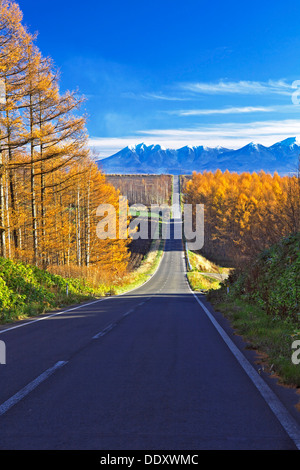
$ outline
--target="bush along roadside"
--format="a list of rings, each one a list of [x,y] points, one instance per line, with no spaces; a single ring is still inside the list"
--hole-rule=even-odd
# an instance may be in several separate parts
[[[230,320],[237,333],[243,336],[245,340],[265,358],[266,369],[284,384],[300,387],[300,365],[292,360],[294,342],[300,339],[300,308],[299,304],[300,284],[300,232],[283,239],[277,244],[262,252],[244,272],[230,276],[228,282],[217,291],[209,292],[208,299],[222,314]]]
[[[34,266],[25,264],[8,259],[0,258],[0,323],[6,323],[43,313],[48,310],[74,303],[78,303],[93,298],[97,294],[89,285],[82,280],[76,279],[65,279],[62,277],[42,270]]]
[[[36,316],[55,309],[70,305],[84,302],[107,295],[113,295],[124,293],[142,285],[153,275],[158,267],[162,257],[164,248],[164,240],[154,240],[140,267],[124,276],[119,280],[111,284],[100,284],[96,286],[84,279],[71,277],[66,278],[40,269],[38,267],[7,259],[0,258],[0,324],[10,323],[27,318]]]

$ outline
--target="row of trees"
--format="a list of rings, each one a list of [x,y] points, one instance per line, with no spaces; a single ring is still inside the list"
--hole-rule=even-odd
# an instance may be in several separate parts
[[[209,255],[220,260],[229,260],[237,265],[251,258],[257,253],[279,241],[283,237],[300,230],[300,182],[299,175],[289,176],[270,175],[262,171],[258,174],[222,172],[219,170],[215,172],[194,173],[191,179],[184,184],[185,202],[192,204],[205,204],[205,240],[204,251]]]
[[[145,205],[149,207],[156,204],[162,205],[163,204],[171,204],[172,188],[172,176],[168,175],[108,175],[107,180],[113,184],[116,188],[120,190],[121,194],[127,198],[129,205],[137,204],[137,203]]]
[[[102,203],[118,204],[119,194],[105,179],[91,159],[87,143],[86,119],[78,113],[84,99],[75,92],[59,93],[59,75],[50,58],[44,58],[35,43],[36,39],[22,24],[22,14],[17,4],[9,0],[0,0],[0,133],[0,247],[2,256],[20,259],[40,266],[73,264],[88,266],[99,262],[104,269],[124,270],[128,259],[127,240],[99,240],[96,235],[96,208]]]

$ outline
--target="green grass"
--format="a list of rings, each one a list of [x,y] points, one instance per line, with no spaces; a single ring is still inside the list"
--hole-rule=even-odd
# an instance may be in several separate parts
[[[97,293],[94,289],[82,280],[76,279],[65,279],[62,277],[42,270],[36,267],[7,259],[0,258],[0,323],[5,323],[14,321],[43,313],[46,311],[62,306],[81,302],[93,298]],[[68,296],[67,293],[67,285],[68,287]]]
[[[221,285],[221,281],[218,280],[212,277],[207,276],[195,271],[191,271],[193,272],[188,272],[187,277],[188,275],[188,280],[193,291],[207,291],[212,290],[219,289]]]
[[[149,251],[138,269],[133,272],[123,276],[122,280],[111,284],[100,284],[95,288],[83,278],[66,278],[40,269],[34,266],[25,264],[8,259],[0,258],[0,324],[10,323],[27,318],[36,316],[52,310],[70,305],[84,302],[104,296],[108,293],[115,295],[129,291],[144,284],[156,270],[162,257],[164,245],[164,240],[154,240]]]
[[[299,323],[291,318],[284,320],[277,316],[271,316],[258,306],[248,303],[244,300],[231,298],[225,292],[224,287],[221,291],[209,292],[208,299],[216,309],[222,313],[229,321],[238,334],[242,336],[247,343],[263,357],[267,372],[269,372],[277,377],[281,383],[292,386],[300,387],[300,366],[292,363],[291,357],[293,352],[292,347],[293,340],[300,340],[300,328]]]
[[[212,262],[201,255],[192,251],[188,250],[187,254],[189,258],[191,269],[187,274],[188,279],[191,289],[195,291],[207,291],[219,289],[222,286],[223,282],[220,275],[220,279],[208,275],[209,273],[217,275],[224,274],[228,275],[231,269],[221,267]]]
[[[190,263],[192,267],[192,269],[200,272],[215,273],[219,273],[222,268],[221,268],[201,255],[192,251],[188,250],[188,252]]]
[[[242,298],[249,302],[262,307],[269,315],[278,315],[284,319],[293,316],[297,319],[297,315],[300,311],[300,232],[282,239],[279,243],[262,252],[254,261],[239,277],[234,283],[232,287],[233,296]]]
[[[243,336],[245,340],[265,358],[265,362],[270,373],[275,374],[281,383],[292,386],[300,387],[300,366],[292,363],[292,356],[293,352],[292,345],[295,340],[300,340],[299,296],[300,290],[300,233],[283,239],[277,244],[264,251],[253,261],[249,267],[239,274],[235,274],[230,281],[230,287],[229,294],[224,286],[217,291],[209,291],[208,299],[231,323],[238,333]]]

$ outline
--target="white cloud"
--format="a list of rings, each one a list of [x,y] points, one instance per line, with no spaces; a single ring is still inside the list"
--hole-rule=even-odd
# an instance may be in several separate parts
[[[137,132],[142,135],[169,138],[184,138],[184,139],[197,137],[207,139],[215,139],[213,140],[224,138],[231,139],[251,138],[252,141],[256,138],[271,139],[276,139],[281,136],[294,136],[300,134],[300,120],[283,120],[279,121],[259,121],[244,123],[236,123],[236,122],[216,124],[200,127],[176,129],[164,129],[144,130]]]
[[[181,116],[189,116],[212,115],[218,115],[241,114],[261,112],[275,112],[279,113],[288,112],[290,115],[292,112],[299,113],[300,106],[291,104],[291,105],[260,106],[231,107],[226,108],[214,109],[202,109],[182,110],[168,111],[168,114],[176,115]]]
[[[161,93],[152,93],[148,92],[150,93],[145,93],[141,95],[142,98],[149,99],[165,101],[185,101],[189,98],[168,95]]]
[[[237,82],[221,80],[217,82],[199,82],[181,83],[180,88],[184,90],[195,93],[210,94],[249,94],[253,95],[270,94],[291,95],[292,91],[292,84],[288,84],[285,80],[270,80],[266,82],[256,81],[235,81]]]
[[[123,94],[122,92],[122,97],[134,99],[139,100],[141,99],[146,100],[168,101],[186,101],[191,100],[189,99],[191,98],[182,96],[168,95],[164,93],[158,92],[148,92],[142,93],[128,92],[124,92]]]
[[[271,112],[276,111],[276,107],[258,107],[248,106],[246,107],[231,107],[219,109],[202,109],[186,110],[170,111],[169,114],[174,114],[180,116],[191,116],[208,115],[239,114],[259,112]]]
[[[214,147],[220,145],[229,148],[239,148],[247,144],[251,141],[268,146],[289,137],[300,136],[300,120],[293,119],[277,121],[273,120],[267,121],[259,121],[244,123],[240,123],[236,122],[208,125],[200,127],[175,129],[152,129],[140,130],[133,135],[121,138],[99,138],[95,137],[90,139],[90,147],[94,148],[99,154],[99,158],[104,158],[112,155],[128,145],[135,145],[143,142],[147,145],[158,144],[168,148],[179,148],[185,145],[203,145]]]

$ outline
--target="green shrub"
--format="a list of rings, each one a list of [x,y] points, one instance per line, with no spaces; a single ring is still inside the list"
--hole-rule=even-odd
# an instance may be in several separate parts
[[[60,276],[42,270],[35,266],[28,265],[7,259],[0,258],[0,320],[2,323],[14,320],[19,318],[36,315],[42,313],[46,310],[52,308],[65,304],[84,300],[92,296],[96,293],[86,282],[79,279],[65,279]],[[68,286],[69,296],[65,294]]]
[[[281,240],[279,243],[262,252],[248,270],[238,277],[232,284],[230,295],[234,298],[239,297],[261,307],[269,314],[273,316],[287,317],[291,315],[296,318],[300,311],[300,233],[297,233]]]

